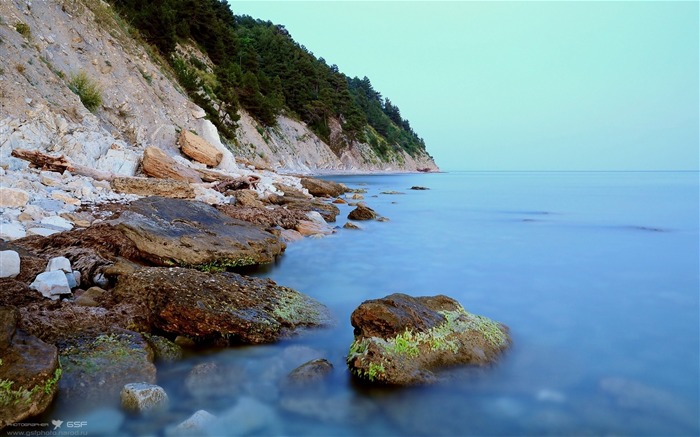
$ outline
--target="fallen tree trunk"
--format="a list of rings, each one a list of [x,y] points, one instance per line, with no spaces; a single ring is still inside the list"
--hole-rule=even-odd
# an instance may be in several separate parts
[[[16,149],[11,152],[12,156],[29,162],[33,165],[44,170],[62,173],[66,171],[80,175],[89,177],[96,180],[100,180],[111,181],[115,178],[121,176],[113,173],[97,170],[89,167],[77,164],[71,162],[63,155],[56,157],[45,154],[38,151],[33,151],[22,149]]]

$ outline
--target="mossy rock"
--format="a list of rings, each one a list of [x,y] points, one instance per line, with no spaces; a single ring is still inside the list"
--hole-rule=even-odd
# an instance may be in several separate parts
[[[469,313],[456,301],[445,296],[425,297],[416,298],[402,294],[394,294],[381,299],[364,302],[351,316],[356,335],[347,358],[348,367],[356,377],[371,382],[398,385],[407,385],[431,382],[436,379],[433,371],[440,368],[462,364],[475,365],[487,365],[493,363],[511,343],[508,327],[482,316]]]
[[[56,347],[15,328],[20,316],[15,308],[0,308],[0,330],[3,334],[3,340],[0,346],[0,429],[12,424],[41,413],[50,405],[57,391],[58,382],[61,377],[62,371],[59,366],[58,355]]]
[[[124,385],[133,382],[143,382],[154,383],[156,379],[156,369],[153,363],[154,357],[153,350],[140,333],[125,330],[117,330],[112,332],[89,335],[84,335],[59,342],[60,360],[64,374],[60,386],[62,395],[73,401],[86,402],[109,399],[118,402],[120,392]]]

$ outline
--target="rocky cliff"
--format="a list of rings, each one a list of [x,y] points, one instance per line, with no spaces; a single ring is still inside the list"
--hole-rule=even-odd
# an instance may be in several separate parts
[[[0,159],[4,169],[18,170],[27,164],[10,156],[11,151],[18,148],[39,150],[56,155],[63,154],[75,163],[123,175],[139,174],[142,151],[149,146],[157,146],[178,160],[183,159],[175,143],[180,130],[193,130],[213,144],[222,144],[216,128],[207,118],[205,112],[188,98],[168,65],[153,48],[139,40],[137,34],[102,0],[47,0],[41,1],[7,0],[0,3],[0,57],[4,60],[0,69]],[[339,153],[316,135],[302,122],[283,115],[278,117],[276,127],[263,127],[241,109],[235,140],[226,145],[236,157],[258,165],[289,172],[346,171],[393,171],[438,170],[432,158],[426,154],[411,156],[402,150],[380,158],[367,143],[354,142]],[[76,79],[82,77],[95,87],[101,101],[94,105],[86,103],[74,92]]]

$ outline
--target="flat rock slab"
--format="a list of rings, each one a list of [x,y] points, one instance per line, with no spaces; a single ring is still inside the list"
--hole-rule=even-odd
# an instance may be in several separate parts
[[[355,338],[347,358],[348,365],[352,373],[359,378],[371,382],[396,385],[406,385],[427,383],[435,380],[434,369],[462,364],[486,365],[494,362],[511,343],[508,327],[485,317],[468,313],[457,301],[446,296],[414,297],[397,293],[380,299],[363,302],[351,315],[351,322],[355,330]]]
[[[301,178],[301,185],[308,190],[311,195],[318,197],[337,197],[349,191],[348,187],[342,184],[331,181],[313,178]]]
[[[159,196],[177,198],[194,198],[195,194],[194,190],[188,182],[171,179],[124,177],[119,177],[113,179],[110,183],[112,189],[118,192],[135,194],[145,196]]]
[[[191,269],[151,267],[138,269],[133,272],[119,276],[117,284],[112,292],[116,299],[135,307],[139,317],[146,321],[145,330],[154,330],[175,335],[186,335],[199,343],[234,344],[256,344],[273,342],[299,328],[326,325],[331,321],[327,308],[315,300],[294,290],[280,286],[270,280],[242,276],[231,272],[207,273]]]
[[[232,218],[220,212],[216,208],[201,202],[153,196],[132,202],[116,221],[118,227],[137,247],[143,257],[156,265],[167,266],[215,266],[231,267],[269,263],[286,248],[285,244],[272,234],[253,224]]]

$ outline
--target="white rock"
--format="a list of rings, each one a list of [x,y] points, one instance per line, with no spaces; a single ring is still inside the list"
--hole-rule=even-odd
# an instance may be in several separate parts
[[[53,227],[59,228],[63,230],[70,230],[74,227],[72,223],[66,219],[62,217],[58,216],[49,216],[51,217],[46,217],[40,220],[40,224],[49,225]]]
[[[192,116],[196,119],[201,119],[207,116],[205,110],[199,107],[195,107],[195,108],[191,110],[191,112]]]
[[[20,272],[20,258],[18,253],[11,250],[5,251],[0,251],[0,278],[13,278],[17,276]]]
[[[195,195],[195,199],[202,202],[212,205],[224,204],[228,203],[228,198],[221,193],[215,190],[198,186],[194,186]]]
[[[71,273],[72,269],[71,264],[69,259],[65,257],[55,257],[50,260],[46,269],[46,272],[56,271],[60,270],[66,273]]]
[[[50,271],[39,274],[29,287],[32,289],[37,291],[44,296],[53,300],[58,300],[61,295],[70,295],[71,291],[65,274],[63,271]]]
[[[63,181],[60,174],[55,172],[45,171],[40,172],[40,182],[44,185],[52,187],[62,185]]]
[[[214,146],[217,150],[222,152],[223,157],[216,169],[228,172],[236,172],[238,169],[235,158],[229,149],[222,143],[217,129],[211,121],[204,119],[202,119],[200,123],[200,136]]]
[[[130,411],[142,412],[156,411],[166,409],[168,402],[168,396],[162,387],[155,385],[143,382],[139,383],[131,383],[125,385],[121,392],[121,404],[123,408]]]
[[[29,215],[33,220],[37,220],[38,221],[45,217],[46,215],[45,211],[40,207],[36,205],[28,205],[24,208],[23,212]]]
[[[28,192],[20,189],[4,187],[0,187],[0,207],[6,207],[13,208],[22,207],[26,205],[30,197]]]
[[[320,225],[327,225],[327,223],[323,217],[319,212],[315,211],[311,211],[306,214],[306,217],[311,221]]]
[[[93,283],[98,286],[104,288],[108,287],[109,283],[108,279],[101,273],[99,273],[93,276]]]
[[[45,237],[58,233],[62,232],[61,231],[56,229],[51,228],[39,227],[33,227],[26,230],[27,235],[37,235]]]
[[[199,410],[190,417],[175,427],[171,432],[167,432],[168,435],[176,435],[189,436],[193,434],[201,434],[205,432],[206,427],[214,421],[217,417],[204,410]]]
[[[75,269],[72,273],[74,279],[76,284],[78,284],[75,286],[80,286],[81,282],[81,275],[80,271],[76,270]]]
[[[0,167],[0,176],[5,176],[6,172],[4,168]]]
[[[26,231],[23,225],[19,223],[0,223],[0,239],[7,241],[11,241],[16,239],[23,238],[27,235]]]
[[[98,160],[96,165],[97,169],[125,176],[133,176],[135,173],[140,161],[140,157],[135,153],[129,150],[125,150],[120,148],[110,148],[105,155]]]

